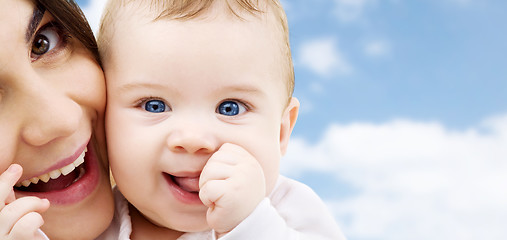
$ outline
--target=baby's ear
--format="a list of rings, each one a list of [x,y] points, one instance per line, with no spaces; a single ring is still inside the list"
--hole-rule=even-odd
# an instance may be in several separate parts
[[[281,126],[280,131],[280,146],[281,156],[285,155],[288,145],[291,134],[296,122],[298,116],[299,108],[300,104],[297,98],[293,97],[292,97],[282,116]]]

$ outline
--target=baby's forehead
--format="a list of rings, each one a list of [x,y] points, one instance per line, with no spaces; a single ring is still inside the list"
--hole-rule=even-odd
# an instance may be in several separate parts
[[[277,50],[273,51],[270,57],[279,59],[277,64],[282,74],[289,77],[282,77],[290,93],[292,92],[293,84],[292,62],[291,57],[285,16],[281,6],[269,6],[277,1],[261,0],[254,4],[244,6],[236,2],[251,2],[248,0],[218,0],[212,1],[208,0],[204,1],[179,1],[175,0],[173,1],[128,1],[128,3],[115,10],[118,14],[109,20],[114,21],[112,28],[123,28],[124,31],[115,31],[114,35],[109,35],[110,47],[114,48],[114,42],[125,38],[129,31],[136,31],[136,26],[147,26],[155,23],[159,25],[174,21],[183,23],[188,22],[197,22],[202,21],[206,22],[227,21],[233,21],[239,24],[255,24],[263,26],[264,30],[268,32],[273,43],[277,45]],[[180,6],[174,6],[170,7],[168,2],[183,4]],[[237,4],[232,6],[227,5],[227,2]],[[189,5],[188,2],[194,2],[194,5]],[[107,55],[107,48],[103,48]]]
[[[120,0],[117,7],[113,4],[105,9],[111,12],[116,12],[116,16],[112,20],[121,21],[130,18],[147,18],[153,21],[165,19],[184,21],[190,20],[223,17],[227,16],[238,20],[249,21],[253,21],[262,19],[267,20],[275,20],[280,18],[277,8],[283,12],[283,10],[277,1],[261,0],[256,1],[248,0],[196,0],[192,1],[184,0],[163,1],[159,0],[147,1],[122,1]]]

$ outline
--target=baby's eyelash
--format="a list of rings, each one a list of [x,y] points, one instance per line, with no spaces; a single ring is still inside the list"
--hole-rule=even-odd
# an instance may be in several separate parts
[[[236,99],[230,98],[232,99],[224,99],[221,103],[228,101],[231,101],[236,102],[240,104],[245,107],[246,110],[249,111],[253,109],[252,105],[245,101],[244,100]]]
[[[224,99],[218,103],[215,109],[215,110],[217,113],[221,110],[219,110],[222,105],[223,104],[227,102],[233,102],[241,106],[244,110],[240,115],[241,115],[245,113],[250,112],[254,109],[252,105],[246,101],[235,98],[227,98],[229,99]],[[232,117],[236,117],[239,115],[235,115],[233,116],[229,116]]]
[[[138,100],[133,103],[133,107],[138,108],[142,107],[142,105],[151,100],[158,100],[163,101],[163,100],[157,97],[149,96],[151,97],[145,97]]]

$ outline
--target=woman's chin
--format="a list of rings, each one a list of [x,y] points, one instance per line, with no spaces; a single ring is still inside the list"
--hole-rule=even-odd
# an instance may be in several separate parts
[[[112,191],[108,177],[103,175],[98,180],[95,190],[86,196],[82,197],[82,201],[71,204],[61,204],[51,205],[47,212],[42,214],[45,223],[41,228],[48,236],[51,239],[79,239],[94,239],[107,229],[111,222],[114,214],[114,203]]]

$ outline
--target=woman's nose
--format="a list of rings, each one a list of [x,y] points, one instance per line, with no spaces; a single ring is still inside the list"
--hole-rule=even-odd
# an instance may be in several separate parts
[[[27,143],[34,146],[42,146],[56,139],[72,135],[79,127],[80,122],[83,116],[83,111],[81,107],[77,102],[73,101],[71,97],[64,93],[54,89],[43,89],[47,91],[35,91],[27,96],[23,102],[23,106],[19,106],[20,111],[24,111],[25,120],[21,132],[22,139]]]
[[[188,121],[182,121],[172,126],[172,130],[169,134],[167,138],[167,146],[171,151],[176,152],[182,153],[201,154],[207,154],[214,153],[218,148],[218,144],[216,136],[213,133],[213,128],[205,121],[199,121],[195,119]]]

